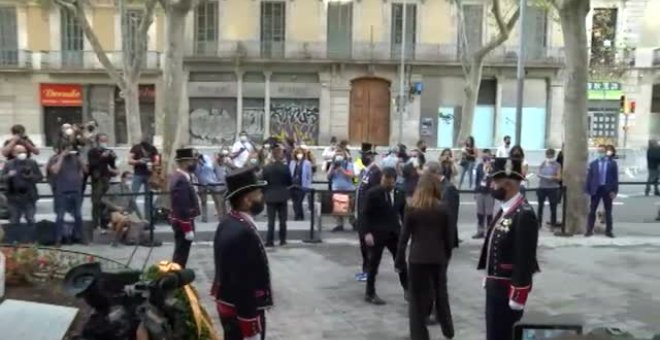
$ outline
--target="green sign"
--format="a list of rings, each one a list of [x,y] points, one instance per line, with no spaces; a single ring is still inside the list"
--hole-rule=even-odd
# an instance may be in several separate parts
[[[621,89],[621,84],[617,82],[588,82],[588,100],[619,100],[623,93]]]

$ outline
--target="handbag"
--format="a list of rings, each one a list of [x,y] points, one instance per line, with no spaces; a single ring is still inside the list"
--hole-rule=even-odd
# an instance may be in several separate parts
[[[332,202],[333,206],[332,213],[335,215],[350,215],[350,196],[347,194],[343,194],[337,193],[332,195]]]

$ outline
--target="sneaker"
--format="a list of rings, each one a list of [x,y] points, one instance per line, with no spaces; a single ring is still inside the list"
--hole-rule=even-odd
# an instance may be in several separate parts
[[[373,295],[368,296],[370,295],[365,296],[365,301],[371,304],[376,305],[384,305],[387,303],[375,294]]]
[[[355,280],[359,282],[366,282],[367,280],[367,273],[358,273],[356,274],[355,275]]]

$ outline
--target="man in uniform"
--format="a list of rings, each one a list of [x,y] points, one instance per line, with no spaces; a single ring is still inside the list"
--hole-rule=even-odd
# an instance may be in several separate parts
[[[368,248],[365,243],[364,238],[363,228],[361,224],[364,219],[364,211],[366,192],[371,188],[379,185],[381,181],[382,173],[380,166],[375,161],[376,152],[373,145],[369,143],[362,143],[361,148],[361,158],[362,162],[365,167],[361,173],[359,179],[356,202],[358,203],[356,207],[359,241],[362,260],[362,272],[356,274],[355,278],[359,281],[367,281],[368,263]]]
[[[484,282],[486,293],[486,324],[487,340],[512,340],[513,325],[521,319],[527,298],[532,288],[532,275],[539,271],[536,255],[538,236],[538,223],[534,210],[520,193],[520,185],[524,177],[521,170],[522,166],[520,160],[505,158],[495,158],[492,175],[494,186],[491,194],[495,199],[501,201],[501,207],[494,219],[487,232],[479,261],[478,268],[486,271]]]
[[[194,218],[200,215],[200,209],[197,196],[191,180],[191,176],[195,171],[197,161],[195,157],[195,153],[192,148],[176,149],[176,157],[177,169],[169,176],[169,186],[171,207],[170,220],[174,233],[175,243],[174,252],[172,261],[179,264],[183,268],[185,268],[194,236]]]
[[[250,340],[265,339],[266,327],[264,310],[273,305],[268,261],[262,241],[258,233],[253,217],[263,211],[264,203],[261,189],[267,182],[257,180],[256,174],[252,168],[242,168],[230,173],[226,178],[227,192],[226,199],[230,202],[231,210],[220,223],[215,234],[214,247],[215,277],[211,293],[216,300],[216,305],[223,327],[225,340]]]

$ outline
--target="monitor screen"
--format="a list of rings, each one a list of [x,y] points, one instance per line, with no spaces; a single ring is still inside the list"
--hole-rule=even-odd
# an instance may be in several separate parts
[[[567,336],[578,335],[582,335],[582,327],[575,325],[532,325],[528,324],[526,325],[517,325],[515,328],[515,340],[560,340]]]

